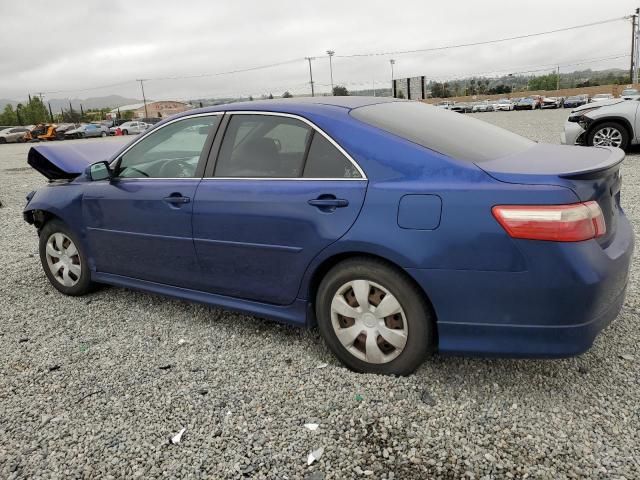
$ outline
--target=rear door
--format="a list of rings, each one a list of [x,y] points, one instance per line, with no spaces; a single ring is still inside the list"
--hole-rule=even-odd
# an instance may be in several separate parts
[[[221,117],[215,113],[182,118],[167,124],[143,138],[122,154],[113,165],[116,175],[115,179],[92,182],[87,185],[83,199],[83,212],[90,249],[97,271],[177,286],[193,287],[198,276],[198,266],[193,243],[191,219],[196,188],[201,179],[209,149]]]
[[[228,118],[219,150],[214,148],[205,177],[196,192],[193,221],[194,241],[202,274],[200,288],[214,293],[277,304],[289,304],[295,300],[303,274],[311,261],[321,250],[344,235],[357,218],[363,202],[367,184],[365,175],[353,160],[327,136],[302,118],[284,114],[237,112]]]

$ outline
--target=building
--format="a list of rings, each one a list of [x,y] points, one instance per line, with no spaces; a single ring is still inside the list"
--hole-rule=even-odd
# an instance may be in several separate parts
[[[165,118],[188,110],[194,108],[189,104],[176,101],[148,101],[146,108],[147,113],[145,113],[144,103],[121,106],[110,111],[110,118],[116,118],[119,112],[120,116],[124,116],[126,112],[133,112],[131,117],[135,119],[148,118]]]

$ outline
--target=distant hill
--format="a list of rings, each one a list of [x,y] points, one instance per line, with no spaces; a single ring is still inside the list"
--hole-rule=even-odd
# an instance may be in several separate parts
[[[81,105],[85,110],[99,108],[114,108],[121,106],[143,102],[141,100],[133,98],[128,98],[117,95],[107,95],[109,96],[98,97],[94,97],[83,99],[74,98],[70,100],[73,108],[79,110]],[[44,100],[45,104],[50,103],[53,111],[58,113],[61,108],[65,109],[69,108],[69,99],[49,99],[45,97]],[[0,99],[0,110],[4,109],[7,104],[11,104],[15,107],[19,102],[12,100],[4,99]],[[27,99],[23,100],[26,104]]]

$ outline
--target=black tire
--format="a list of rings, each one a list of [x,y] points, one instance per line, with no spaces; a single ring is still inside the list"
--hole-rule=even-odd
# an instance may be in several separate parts
[[[6,144],[7,142],[5,138],[4,137],[0,137],[0,144]]]
[[[103,138],[107,136],[107,133],[103,131],[104,132],[101,132],[100,136]]]
[[[40,232],[39,243],[39,250],[41,262],[46,275],[52,285],[63,294],[73,296],[80,296],[90,292],[94,286],[91,280],[90,270],[88,264],[87,259],[82,246],[77,237],[61,220],[53,219],[46,223]],[[52,236],[57,233],[61,233],[70,239],[77,248],[77,264],[76,258],[72,261],[80,266],[80,274],[75,284],[71,286],[65,286],[54,275],[49,266],[47,256],[47,243]]]
[[[319,330],[327,345],[343,364],[355,372],[383,374],[408,375],[415,371],[433,350],[436,336],[433,315],[419,288],[401,271],[381,261],[367,258],[354,258],[342,262],[331,269],[322,280],[317,292],[315,309]],[[407,327],[406,344],[397,357],[385,363],[371,363],[357,357],[346,349],[338,339],[332,323],[331,305],[334,297],[345,284],[355,280],[364,280],[374,282],[390,292],[397,300],[404,311]]]
[[[124,135],[128,135],[128,130],[124,129],[123,131],[122,129],[122,134]]]
[[[629,146],[629,133],[627,129],[621,124],[617,122],[604,122],[597,125],[591,128],[587,136],[587,145],[594,146],[594,139],[597,133],[603,130],[608,128],[617,130],[620,134],[621,138],[621,144],[618,146],[623,150],[627,150]]]

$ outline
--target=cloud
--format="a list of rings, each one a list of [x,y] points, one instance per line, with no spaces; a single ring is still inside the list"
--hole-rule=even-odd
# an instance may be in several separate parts
[[[68,0],[63,7],[50,1],[32,0],[26,10],[8,2],[0,4],[3,27],[0,34],[0,98],[25,98],[28,92],[62,92],[53,96],[81,97],[110,94],[139,97],[137,78],[156,78],[215,73],[298,58],[295,63],[253,72],[185,79],[150,80],[144,85],[149,98],[190,98],[290,91],[308,91],[308,66],[303,57],[313,56],[314,79],[320,91],[329,90],[329,66],[325,51],[333,48],[337,55],[427,47],[499,38],[587,23],[628,14],[636,7],[631,0],[619,0],[604,11],[596,0],[509,2],[495,0],[456,2],[426,2],[422,0],[406,0],[402,2],[327,0],[320,2],[303,2],[291,0],[173,1],[134,2],[119,0],[96,2]],[[499,44],[394,56],[396,77],[423,75],[436,79],[453,78],[468,74],[515,69],[527,65],[562,64],[629,51],[629,21]],[[390,85],[390,55],[358,58],[334,58],[335,81],[356,88]],[[586,66],[595,68],[626,67],[628,58]]]

